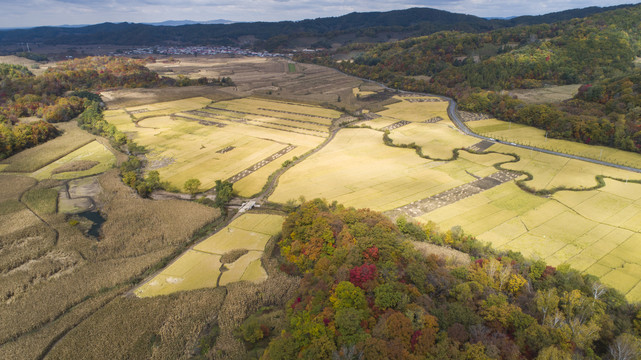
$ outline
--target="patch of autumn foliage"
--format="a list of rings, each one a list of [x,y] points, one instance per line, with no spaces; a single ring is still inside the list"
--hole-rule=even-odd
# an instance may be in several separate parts
[[[432,223],[426,226],[404,223],[403,228],[422,229],[423,235],[406,235],[382,214],[366,209],[347,208],[317,199],[303,204],[286,219],[279,245],[283,256],[303,277],[299,291],[286,307],[288,326],[270,342],[262,359],[322,359],[339,358],[372,359],[532,359],[554,355],[560,358],[596,358],[623,344],[640,344],[633,320],[640,306],[627,304],[621,294],[600,284],[595,277],[583,275],[567,266],[551,267],[540,261],[531,261],[516,253],[500,253],[479,244],[460,230],[437,233]],[[427,240],[448,238],[451,245],[461,249],[473,249],[478,259],[465,266],[448,266],[446,261],[433,255],[427,257],[415,251],[409,240]]]

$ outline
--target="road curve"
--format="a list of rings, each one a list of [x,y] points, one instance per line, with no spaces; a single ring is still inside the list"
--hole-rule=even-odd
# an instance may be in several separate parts
[[[531,146],[502,141],[481,135],[475,133],[469,129],[459,117],[457,111],[457,104],[453,99],[442,96],[438,96],[441,98],[449,101],[448,114],[453,123],[463,132],[468,135],[484,140],[516,147],[520,148],[564,157],[572,159],[580,160],[597,164],[634,172],[641,173],[641,169],[612,163],[576,155],[568,154]]]
[[[449,102],[447,111],[450,118],[457,128],[467,135],[491,142],[503,144],[529,150],[560,156],[567,158],[579,160],[629,171],[641,173],[641,169],[590,158],[558,152],[532,146],[516,144],[517,143],[503,141],[477,134],[470,130],[459,117],[457,111],[457,104],[455,100],[446,96],[424,93],[412,92],[391,88],[381,83],[369,79],[358,77],[344,73],[339,70],[335,69],[337,71],[347,75],[352,76],[361,80],[377,84],[387,90],[410,94],[418,94],[427,96],[440,98]]]

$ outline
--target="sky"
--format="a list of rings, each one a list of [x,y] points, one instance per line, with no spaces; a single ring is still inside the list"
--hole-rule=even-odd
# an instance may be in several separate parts
[[[372,0],[175,0],[0,0],[0,9],[3,14],[0,28],[58,25],[93,24],[105,22],[159,22],[167,20],[192,20],[201,21],[219,19],[235,21],[266,21],[297,20],[342,15],[352,12],[385,11],[417,7],[428,7],[483,17],[505,17],[523,15],[536,15],[576,8],[592,6],[608,6],[634,2],[636,1],[596,0],[540,0],[536,1],[512,0],[388,0],[384,1]]]

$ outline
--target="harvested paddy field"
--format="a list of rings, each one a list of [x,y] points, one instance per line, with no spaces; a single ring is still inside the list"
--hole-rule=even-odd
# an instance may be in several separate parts
[[[216,180],[227,180],[233,182],[235,190],[242,196],[250,196],[260,191],[271,173],[281,167],[283,161],[304,154],[320,144],[329,134],[329,126],[333,120],[341,116],[340,112],[310,105],[252,98],[215,102],[205,98],[195,98],[165,103],[159,103],[105,112],[106,119],[133,138],[136,142],[150,150],[147,156],[149,170],[158,170],[162,179],[180,188],[190,178],[200,179],[203,189],[213,188]]]
[[[189,250],[154,277],[135,290],[135,294],[139,297],[148,297],[169,294],[180,291],[223,286],[230,283],[240,281],[260,282],[268,277],[260,262],[266,245],[269,240],[280,232],[284,217],[279,215],[259,214],[248,213],[241,216],[212,236],[199,243]],[[238,256],[231,256],[229,260],[225,260],[231,252],[239,252]]]
[[[330,68],[311,64],[292,63],[285,59],[252,57],[248,58],[227,58],[201,56],[197,57],[180,57],[171,62],[158,61],[147,66],[161,75],[174,77],[180,75],[192,78],[199,78],[205,76],[209,78],[230,77],[237,86],[218,89],[232,97],[244,97],[252,95],[264,95],[289,101],[317,104],[324,103],[339,107],[343,107],[350,111],[355,111],[363,107],[381,110],[381,100],[386,100],[388,96],[383,99],[369,98],[369,92],[375,93],[384,89],[380,86],[372,83],[348,76]],[[353,89],[359,87],[368,92],[368,96],[361,95],[358,99]],[[296,71],[291,71],[292,64]]]

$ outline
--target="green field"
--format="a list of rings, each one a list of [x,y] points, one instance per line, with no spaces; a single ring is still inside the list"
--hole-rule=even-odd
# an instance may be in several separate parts
[[[212,236],[201,242],[186,252],[150,280],[134,291],[138,297],[148,297],[168,294],[180,291],[216,287],[221,270],[221,256],[231,250],[238,249],[245,249],[250,251],[230,264],[225,264],[220,280],[219,285],[223,286],[232,282],[243,281],[260,282],[268,277],[261,265],[261,259],[265,246],[270,238],[280,232],[284,218],[278,215],[258,214],[249,213],[241,216]]]
[[[306,104],[292,104],[253,98],[213,103],[216,107],[233,110],[225,111],[202,108],[212,102],[202,97],[136,107],[126,110],[131,111],[150,110],[133,116],[145,116],[136,126],[124,110],[106,111],[106,119],[120,130],[130,134],[136,142],[150,150],[147,156],[149,163],[148,169],[158,170],[162,179],[180,188],[188,178],[196,178],[201,181],[203,189],[213,188],[216,180],[227,180],[292,145],[294,149],[270,162],[234,184],[234,189],[242,196],[250,196],[260,191],[271,173],[280,167],[285,160],[302,155],[320,144],[328,134],[328,125],[332,120],[317,117],[340,117],[340,112]],[[310,122],[318,120],[318,124],[296,122],[301,128],[282,126],[287,120],[266,117],[263,113],[272,113],[279,117],[304,118]],[[238,122],[238,115],[234,111],[252,112],[256,115],[241,115],[263,120],[252,122]],[[199,120],[214,122],[225,127],[203,125]],[[195,110],[211,115],[205,117],[188,111]],[[158,116],[147,117],[149,112]],[[287,110],[296,114],[281,113]],[[169,116],[175,112],[178,116]]]

